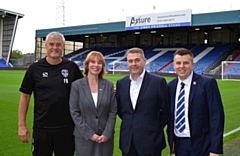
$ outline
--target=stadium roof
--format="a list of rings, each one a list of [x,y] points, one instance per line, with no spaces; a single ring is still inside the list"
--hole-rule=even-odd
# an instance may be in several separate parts
[[[1,57],[0,58],[3,58],[6,62],[7,65],[9,63],[12,50],[14,39],[18,22],[18,20],[24,16],[25,15],[21,14],[7,10],[3,9],[0,8],[0,53]]]
[[[42,38],[46,37],[47,34],[52,31],[58,31],[62,33],[65,36],[66,40],[73,41],[81,41],[84,39],[84,35],[96,34],[107,33],[119,33],[123,32],[128,33],[125,29],[125,21],[120,22],[104,23],[99,24],[83,25],[77,26],[65,27],[46,29],[36,30],[36,37],[38,38]],[[193,28],[200,27],[206,27],[208,30],[207,26],[222,26],[228,29],[229,29],[239,28],[240,20],[240,10],[232,10],[234,11],[215,12],[211,13],[193,14],[192,15],[192,22],[190,27],[184,27],[184,30],[189,31],[189,32],[193,30]],[[172,27],[174,28],[160,28],[165,30],[163,31],[165,32],[169,32],[178,31],[178,28]],[[145,30],[140,30],[143,31]]]
[[[25,15],[18,13],[3,9],[0,8],[0,18],[5,18],[7,16],[14,16],[12,17],[18,16],[18,18],[21,18]]]

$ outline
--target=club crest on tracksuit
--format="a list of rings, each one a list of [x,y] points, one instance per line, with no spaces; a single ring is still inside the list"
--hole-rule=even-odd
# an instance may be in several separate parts
[[[62,68],[61,73],[64,77],[63,81],[64,83],[68,83],[68,79],[65,77],[67,77],[69,73],[68,69],[63,69]]]
[[[67,77],[69,73],[68,69],[63,69],[62,68],[61,73],[64,77]]]

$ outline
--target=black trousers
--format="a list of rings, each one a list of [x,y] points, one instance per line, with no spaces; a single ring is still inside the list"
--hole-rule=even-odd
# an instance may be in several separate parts
[[[52,156],[54,152],[54,155],[57,156],[73,156],[74,154],[75,148],[74,137],[72,133],[72,131],[60,132],[43,132],[35,131],[35,129],[33,133],[32,148],[32,152],[33,156]]]
[[[192,139],[188,138],[175,137],[175,156],[193,156],[197,155],[195,154],[191,144],[191,140]]]
[[[160,152],[153,154],[146,155],[142,155],[142,154],[137,152],[136,148],[135,147],[133,139],[131,142],[131,146],[129,152],[127,153],[122,152],[122,156],[161,156],[161,150],[158,151]]]

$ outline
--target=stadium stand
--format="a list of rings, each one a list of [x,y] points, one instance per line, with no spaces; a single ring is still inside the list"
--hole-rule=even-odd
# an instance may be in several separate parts
[[[194,56],[194,60],[195,64],[194,71],[201,74],[207,69],[224,54],[232,47],[236,45],[232,43],[224,44],[209,45],[203,44],[197,45],[191,44],[183,46],[163,46],[159,45],[152,47],[147,46],[147,47],[141,46],[145,51],[145,56],[147,60],[146,66],[146,70],[150,72],[173,73],[175,72],[172,64],[174,52],[179,48],[183,47],[192,50]],[[106,70],[112,70],[123,71],[129,71],[126,63],[126,57],[125,52],[131,47],[119,47],[117,48],[91,48],[89,49],[83,48],[73,52],[65,56],[65,57],[70,59],[74,61],[79,65],[80,69],[83,69],[83,62],[87,55],[90,51],[95,50],[102,52],[105,57],[106,65]]]
[[[192,49],[193,55],[194,53],[194,60],[195,64],[194,71],[197,73],[201,74],[207,69],[216,61],[225,53],[232,47],[236,44],[230,43],[224,45],[223,44],[209,45],[202,44]],[[170,64],[169,67],[165,68],[162,70],[160,70],[160,72],[167,73],[173,73],[175,72],[172,64]]]

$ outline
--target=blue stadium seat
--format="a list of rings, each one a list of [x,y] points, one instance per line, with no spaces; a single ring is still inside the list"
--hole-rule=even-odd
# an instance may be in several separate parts
[[[5,62],[4,60],[0,59],[0,68],[8,68],[8,67]]]

